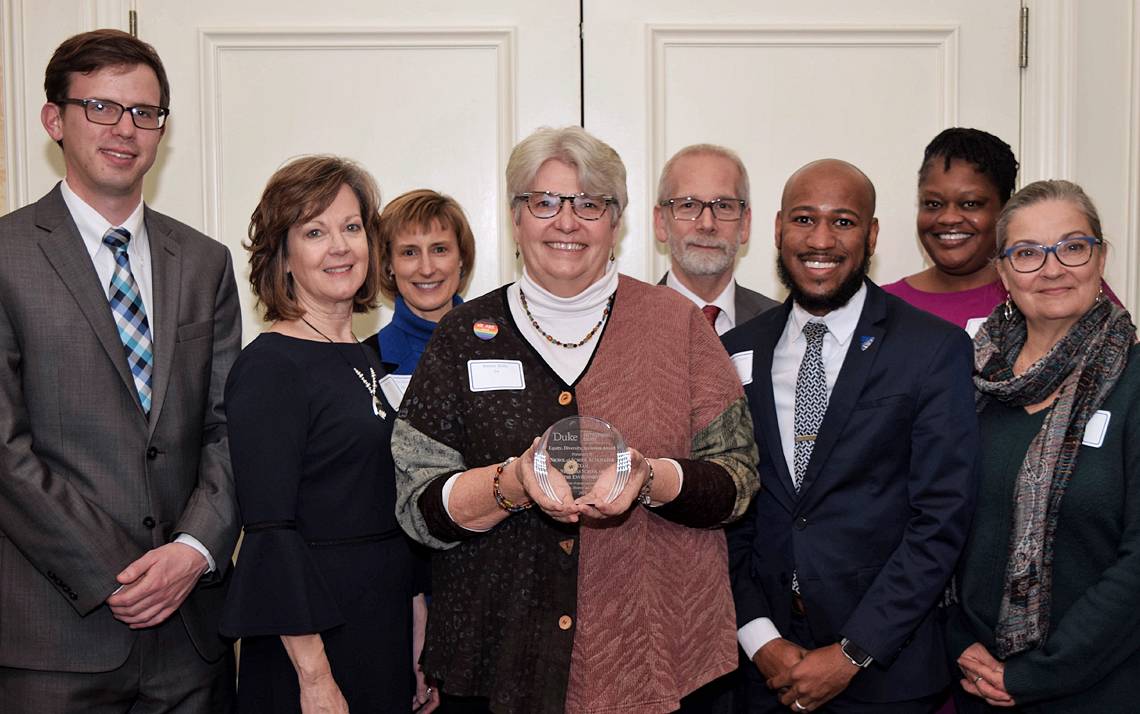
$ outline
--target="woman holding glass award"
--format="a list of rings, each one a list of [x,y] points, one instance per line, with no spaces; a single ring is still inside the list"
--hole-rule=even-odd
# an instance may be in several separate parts
[[[615,150],[579,128],[540,129],[513,149],[506,176],[523,275],[519,281],[453,309],[444,317],[407,391],[391,443],[397,467],[397,518],[412,537],[440,551],[433,560],[433,605],[424,652],[424,670],[451,698],[448,711],[553,713],[602,711],[669,712],[682,705],[682,697],[737,666],[734,617],[722,524],[741,516],[758,485],[751,422],[737,375],[713,331],[697,308],[674,292],[619,275],[612,259],[621,215],[626,203],[625,168]],[[550,443],[610,439],[608,459],[580,445],[578,458],[539,448],[539,439],[552,425]],[[579,415],[597,429],[561,421]],[[602,475],[594,486],[581,478],[591,471]],[[545,480],[535,476],[536,451]]]

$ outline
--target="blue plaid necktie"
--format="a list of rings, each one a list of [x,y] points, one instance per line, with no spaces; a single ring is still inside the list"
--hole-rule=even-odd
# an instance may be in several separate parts
[[[828,329],[825,323],[813,321],[805,324],[802,331],[808,344],[798,372],[795,388],[794,421],[793,485],[796,493],[800,492],[818,432],[827,408],[828,398],[825,371],[822,358],[822,345]],[[800,594],[797,570],[792,573],[792,591]]]
[[[152,384],[153,358],[151,333],[138,285],[131,270],[127,249],[131,236],[128,230],[120,227],[109,229],[102,240],[115,253],[115,268],[110,281],[109,302],[134,382],[144,411],[149,414],[152,400]]]

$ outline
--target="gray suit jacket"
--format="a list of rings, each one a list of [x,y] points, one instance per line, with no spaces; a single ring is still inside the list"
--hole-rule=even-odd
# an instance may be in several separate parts
[[[144,215],[151,247],[155,324],[152,410],[148,418],[140,406],[105,292],[57,185],[45,198],[0,219],[0,435],[0,666],[65,671],[104,672],[124,663],[137,634],[115,619],[103,601],[117,588],[116,574],[147,550],[171,541],[177,532],[193,535],[209,550],[219,570],[198,584],[178,612],[200,654],[209,661],[221,657],[227,646],[217,635],[217,623],[238,526],[222,400],[225,377],[240,348],[239,306],[229,250],[195,230],[147,208]]]
[[[744,287],[736,282],[735,293],[735,323],[739,325],[772,308],[777,307],[780,303],[757,292]],[[668,277],[668,271],[659,281],[658,285],[665,285]]]

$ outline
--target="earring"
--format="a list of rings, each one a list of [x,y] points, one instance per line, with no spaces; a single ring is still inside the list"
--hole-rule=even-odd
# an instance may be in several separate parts
[[[1003,316],[1006,321],[1012,319],[1014,312],[1014,305],[1008,292],[1003,307]]]
[[[517,261],[520,257],[520,251],[517,245],[516,246],[515,254],[515,258]]]
[[[1102,302],[1105,298],[1103,286],[1103,281],[1098,291],[1098,295],[1097,296],[1095,302],[1098,303]]]
[[[611,249],[611,253],[609,257],[609,262],[614,262],[615,260],[615,254],[613,249]]]

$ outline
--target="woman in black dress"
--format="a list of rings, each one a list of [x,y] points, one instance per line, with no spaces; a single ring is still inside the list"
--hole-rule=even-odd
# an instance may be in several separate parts
[[[225,394],[233,468],[245,534],[223,616],[222,634],[242,638],[238,701],[243,712],[406,712],[422,702],[413,701],[410,549],[394,518],[394,483],[389,441],[394,412],[376,386],[384,371],[376,354],[360,346],[352,332],[351,315],[374,307],[377,288],[378,195],[372,177],[349,161],[319,156],[296,159],[272,176],[252,217],[250,229],[251,283],[271,327],[245,348],[230,373]],[[432,697],[421,711],[434,709]]]

